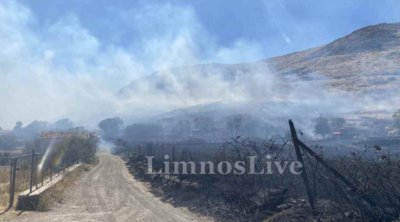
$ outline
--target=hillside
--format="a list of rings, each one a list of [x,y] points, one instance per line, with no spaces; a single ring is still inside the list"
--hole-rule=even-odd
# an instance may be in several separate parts
[[[231,86],[235,86],[244,82],[251,82],[250,78],[257,73],[272,73],[274,81],[293,75],[303,80],[310,80],[316,77],[322,77],[330,85],[336,88],[353,91],[378,91],[396,89],[400,82],[400,23],[380,24],[366,27],[353,32],[328,44],[315,48],[251,63],[241,64],[207,64],[176,68],[156,72],[149,76],[135,80],[119,92],[124,95],[134,92],[144,85],[147,91],[166,93],[180,93],[176,91],[177,85],[180,90],[194,95],[201,91],[197,88],[205,87],[198,80],[214,80],[221,81]],[[276,84],[285,84],[285,80]],[[270,81],[270,75],[265,79]]]
[[[311,49],[265,60],[273,68],[280,74],[294,74],[302,76],[312,73],[319,74],[328,77],[331,85],[349,90],[374,89],[381,89],[387,87],[396,87],[400,82],[400,22],[393,24],[382,24],[370,26],[357,30],[346,36],[321,47]]]

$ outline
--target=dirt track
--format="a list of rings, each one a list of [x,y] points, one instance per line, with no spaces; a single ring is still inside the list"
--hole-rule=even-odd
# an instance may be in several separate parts
[[[23,212],[20,216],[12,217],[10,221],[25,221],[29,222],[56,221],[104,221],[108,222],[131,221],[192,221],[205,221],[205,219],[196,216],[184,209],[180,208],[175,208],[171,205],[163,202],[149,193],[143,183],[133,179],[121,159],[110,154],[99,154],[100,163],[90,171],[86,173],[72,186],[66,191],[64,202],[53,209],[47,212]]]

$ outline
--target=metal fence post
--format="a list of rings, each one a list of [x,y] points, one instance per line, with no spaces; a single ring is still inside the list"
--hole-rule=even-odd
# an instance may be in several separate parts
[[[12,160],[11,166],[12,170],[11,175],[12,173],[10,184],[10,195],[9,204],[9,208],[12,208],[14,201],[15,185],[16,176],[17,164],[17,158],[16,158]]]
[[[299,143],[297,135],[296,130],[292,121],[290,120],[289,119],[289,124],[292,138],[293,144],[296,152],[297,160],[301,163],[302,167],[302,173],[303,182],[305,186],[309,202],[312,212],[315,216],[316,213],[315,208],[315,201],[309,182],[306,172],[302,156],[299,145]]]
[[[31,161],[31,165],[30,180],[30,193],[32,193],[33,182],[34,172],[34,167],[35,157],[35,153],[33,149],[32,154]]]
[[[175,161],[175,146],[173,143],[172,150],[172,161]]]
[[[44,182],[44,173],[45,173],[44,169],[41,169],[41,186],[43,186]]]
[[[315,158],[317,162],[321,164],[323,166],[337,178],[344,184],[353,195],[356,195],[360,197],[365,201],[372,207],[375,207],[377,204],[365,194],[362,194],[358,193],[359,189],[352,183],[336,170],[332,167],[323,161],[323,159],[317,154],[313,151],[301,141],[298,140],[299,145],[308,153]]]
[[[10,180],[9,189],[9,199],[10,197],[9,204],[9,208],[13,207],[12,206],[11,195],[12,197],[11,193],[13,192],[12,186],[13,170],[14,166],[13,168],[14,164],[13,166],[13,159],[10,159],[10,170],[9,175],[10,177],[9,182]]]
[[[38,167],[36,163],[37,161],[35,156],[34,167],[35,165],[34,169],[35,167],[34,174],[34,183],[37,190],[38,188],[37,176],[38,174],[38,168],[36,167]],[[38,155],[39,157],[39,154]]]

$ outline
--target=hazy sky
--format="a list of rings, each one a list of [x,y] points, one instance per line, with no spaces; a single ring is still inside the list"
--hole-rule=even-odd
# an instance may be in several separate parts
[[[141,1],[123,0],[31,0],[25,0],[24,3],[28,5],[38,20],[39,26],[54,22],[65,16],[74,15],[78,17],[83,27],[105,44],[113,44],[131,47],[138,44],[142,38],[163,34],[171,26],[180,25],[183,21],[172,21],[175,19],[180,20],[179,11],[171,12],[171,17],[165,17],[165,13],[158,11],[148,11],[149,15],[142,22],[147,24],[135,24],[135,17],[137,12],[142,10],[150,4],[170,4],[177,7],[184,8],[191,13],[193,18],[215,39],[218,45],[226,47],[233,46],[238,39],[257,43],[262,49],[261,58],[283,54],[324,44],[361,27],[373,24],[388,22],[400,22],[400,1],[396,0],[332,0],[326,1],[310,0],[195,0],[167,1],[163,0],[157,1],[145,0]]]
[[[103,0],[0,0],[0,103],[0,127],[12,128],[16,121],[22,120],[26,124],[35,119],[52,121],[64,117],[70,117],[76,122],[85,123],[89,120],[96,121],[101,117],[130,113],[141,108],[129,106],[133,101],[120,101],[114,93],[128,84],[131,80],[169,67],[211,62],[232,63],[258,60],[324,44],[363,26],[385,22],[400,22],[400,1],[337,0],[333,1],[290,0],[252,1],[236,0],[159,1]],[[135,96],[132,104],[146,104],[150,106],[158,101],[143,100],[140,94]]]

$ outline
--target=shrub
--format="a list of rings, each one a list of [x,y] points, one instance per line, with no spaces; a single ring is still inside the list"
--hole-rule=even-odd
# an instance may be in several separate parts
[[[98,142],[96,137],[92,136],[88,138],[84,138],[73,136],[64,139],[55,145],[57,151],[64,153],[62,160],[62,163],[66,165],[70,165],[77,162],[90,163],[94,163],[96,159],[95,155],[97,148],[97,142]]]

